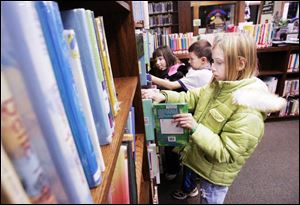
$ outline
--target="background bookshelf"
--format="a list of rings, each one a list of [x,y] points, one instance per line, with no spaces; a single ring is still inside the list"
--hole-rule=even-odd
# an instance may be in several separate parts
[[[190,11],[191,5],[190,1],[149,1],[148,4],[148,8],[150,25],[150,29],[159,30],[159,29],[162,31],[164,27],[166,31],[167,29],[168,31],[168,33],[185,33],[190,31],[191,27],[191,15],[189,11]],[[168,19],[168,18],[172,20],[172,22],[168,22],[161,24],[155,22],[155,20],[163,19],[164,17]]]
[[[259,62],[259,69],[260,73],[258,77],[261,78],[272,76],[277,78],[278,80],[275,93],[281,96],[285,97],[289,100],[290,97],[284,95],[286,83],[286,81],[292,80],[299,79],[299,69],[295,72],[288,72],[289,61],[290,55],[294,53],[298,53],[299,49],[299,45],[287,45],[285,46],[275,47],[261,48],[257,50]],[[277,120],[294,119],[298,119],[299,115],[291,115],[288,113],[281,116],[279,112],[270,115],[266,120]],[[299,98],[296,94],[293,98]],[[299,91],[299,84],[298,89]]]
[[[105,29],[109,51],[118,99],[121,103],[120,106],[121,108],[115,120],[116,125],[112,143],[101,147],[106,167],[101,185],[91,190],[93,198],[95,203],[107,203],[108,193],[120,147],[128,114],[131,106],[134,106],[137,114],[135,115],[136,129],[136,143],[137,149],[136,168],[139,203],[148,203],[150,190],[147,182],[149,178],[148,169],[148,162],[144,160],[147,156],[145,152],[144,129],[144,121],[142,109],[140,85],[139,80],[139,74],[136,48],[136,44],[128,44],[128,42],[135,42],[134,24],[132,12],[132,5],[131,1],[103,1],[99,2],[91,1],[74,1],[70,2],[62,1],[57,1],[59,5],[60,10],[65,10],[79,8],[89,9],[94,11],[95,17],[99,16],[103,16]]]
[[[150,28],[159,33],[177,33],[178,31],[178,2],[176,1],[149,1],[148,4],[149,20],[149,24]]]

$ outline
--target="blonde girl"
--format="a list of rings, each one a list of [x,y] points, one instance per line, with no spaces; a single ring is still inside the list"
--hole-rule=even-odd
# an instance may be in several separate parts
[[[184,146],[181,151],[182,157],[182,163],[200,176],[201,196],[202,203],[223,203],[229,187],[233,182],[248,158],[251,156],[261,139],[264,133],[264,123],[267,113],[279,111],[285,105],[286,101],[282,98],[270,93],[264,83],[256,77],[257,73],[257,60],[256,47],[253,39],[249,35],[242,33],[227,33],[215,38],[212,51],[213,64],[212,65],[213,79],[211,83],[204,87],[197,89],[190,90],[186,93],[182,92],[178,93],[170,91],[163,91],[157,94],[145,91],[141,92],[144,98],[151,98],[158,102],[164,101],[169,102],[187,102],[191,111],[195,115],[187,114],[183,114],[175,115],[173,122],[180,126],[191,130],[190,142]]]

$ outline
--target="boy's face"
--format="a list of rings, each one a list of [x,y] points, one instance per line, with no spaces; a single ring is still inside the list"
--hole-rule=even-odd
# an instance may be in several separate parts
[[[163,56],[160,56],[155,59],[156,61],[156,65],[159,70],[165,70],[167,68],[166,63],[166,62]]]
[[[194,70],[199,70],[201,69],[206,65],[207,61],[206,57],[203,57],[199,58],[194,52],[190,52],[189,55],[190,55],[189,62],[191,66]]]
[[[212,57],[213,61],[212,66],[212,71],[214,76],[216,80],[225,80],[226,78],[225,67],[224,58],[224,54],[222,50],[217,46],[212,51]]]

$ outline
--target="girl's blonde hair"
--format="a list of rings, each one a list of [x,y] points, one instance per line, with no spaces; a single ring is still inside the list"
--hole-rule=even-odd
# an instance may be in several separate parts
[[[213,45],[213,49],[219,47],[223,51],[224,55],[225,70],[226,76],[226,80],[230,81],[246,79],[258,75],[257,60],[257,56],[256,45],[254,40],[249,34],[245,33],[225,33],[220,35],[220,34],[215,37]],[[240,70],[238,68],[241,58],[245,59],[245,65],[244,69]]]

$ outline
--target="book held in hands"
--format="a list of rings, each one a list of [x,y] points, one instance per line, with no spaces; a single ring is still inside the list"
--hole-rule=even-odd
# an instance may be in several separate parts
[[[158,104],[154,104],[153,106],[153,110],[155,121],[156,139],[159,146],[179,146],[184,144],[188,142],[189,138],[189,130],[181,127],[177,125],[179,124],[173,122],[173,116],[177,114],[184,113],[188,113],[188,107],[186,103],[162,103]]]

